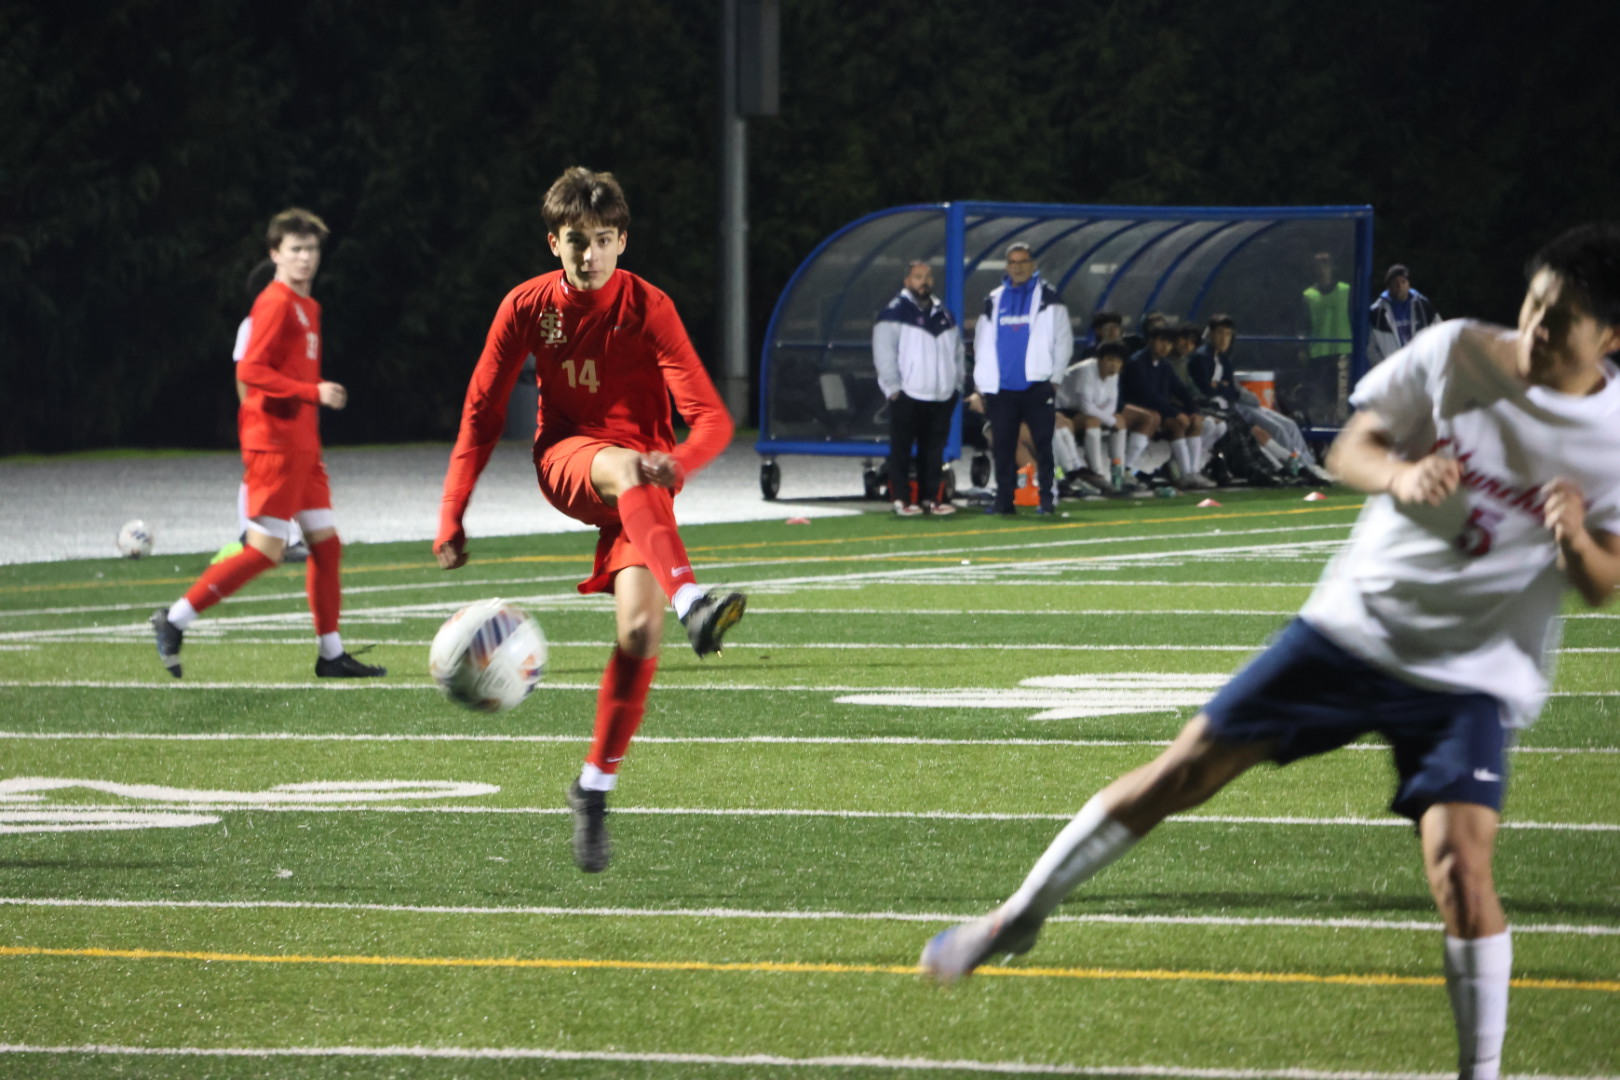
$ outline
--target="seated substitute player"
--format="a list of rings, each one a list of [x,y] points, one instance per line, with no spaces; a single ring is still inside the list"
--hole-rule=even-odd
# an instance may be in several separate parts
[[[1155,434],[1169,443],[1172,458],[1180,473],[1179,486],[1190,489],[1214,487],[1196,472],[1191,442],[1201,434],[1202,421],[1194,406],[1181,398],[1186,396],[1168,362],[1175,338],[1175,330],[1162,319],[1148,328],[1148,345],[1129,358],[1123,367],[1120,380],[1120,399],[1126,405],[1151,414],[1156,424]],[[1135,472],[1140,453],[1127,455],[1126,470]]]
[[[1011,899],[984,917],[940,933],[923,949],[922,968],[943,981],[961,978],[992,956],[1029,950],[1045,919],[1070,891],[1121,856],[1167,816],[1199,805],[1256,763],[1284,763],[1337,748],[1371,731],[1392,743],[1398,780],[1392,809],[1417,823],[1429,886],[1445,923],[1444,968],[1459,1037],[1461,1075],[1469,1080],[1494,1080],[1499,1070],[1511,966],[1511,940],[1490,868],[1507,770],[1508,733],[1533,721],[1547,695],[1546,654],[1563,595],[1571,587],[1594,608],[1610,598],[1620,578],[1620,369],[1605,355],[1620,347],[1620,226],[1587,225],[1560,236],[1535,255],[1516,331],[1459,319],[1428,329],[1362,380],[1353,396],[1357,410],[1331,451],[1331,467],[1345,483],[1370,495],[1347,546],[1335,557],[1297,619],[1208,703],[1160,756],[1102,789],[1055,839]]]
[[[184,632],[199,614],[282,561],[294,519],[299,523],[308,549],[307,590],[319,643],[315,674],[320,677],[377,677],[387,670],[360,662],[344,650],[338,628],[341,605],[341,551],[319,439],[318,408],[343,409],[348,399],[344,386],[321,378],[320,306],[310,295],[328,230],[320,217],[295,207],[274,216],[266,236],[276,275],[255,300],[251,313],[251,333],[246,352],[237,365],[237,379],[247,390],[239,409],[239,437],[243,455],[249,525],[242,551],[211,565],[181,599],[151,615],[159,658],[175,678],[181,677],[180,651]]]
[[[473,489],[503,431],[507,401],[528,355],[534,357],[540,404],[533,454],[540,491],[562,513],[600,529],[592,575],[578,587],[581,593],[611,592],[615,597],[616,641],[599,689],[593,741],[581,773],[566,794],[574,815],[573,858],[587,873],[605,870],[611,855],[605,820],[607,795],[641,719],[660,652],[666,600],[673,604],[699,657],[720,652],[723,636],[744,614],[743,594],[706,592],[698,586],[676,526],[672,501],[687,477],[727,448],[734,426],[667,295],[616,264],[626,245],[630,213],[622,191],[612,174],[575,167],[567,169],[547,191],[542,208],[551,250],[563,267],[518,285],[501,302],[467,391],[460,431],[446,474],[435,553],[441,569],[456,569],[468,561],[463,519]],[[669,408],[672,394],[691,435],[677,447]]]
[[[1081,428],[1090,471],[1109,490],[1119,493],[1135,493],[1141,488],[1127,473],[1125,461],[1139,458],[1157,429],[1157,419],[1145,410],[1119,402],[1119,375],[1127,357],[1127,350],[1123,343],[1113,340],[1099,343],[1095,355],[1070,366],[1058,390],[1058,401],[1074,403],[1076,425]],[[1103,444],[1106,432],[1110,450],[1105,454]]]

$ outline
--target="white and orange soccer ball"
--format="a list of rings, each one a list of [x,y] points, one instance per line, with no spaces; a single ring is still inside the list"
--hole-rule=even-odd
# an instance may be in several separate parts
[[[453,614],[437,631],[430,650],[429,667],[431,676],[450,700],[469,709],[487,712],[505,711],[519,705],[536,687],[543,677],[547,656],[547,642],[538,622],[516,605],[501,599],[489,599],[470,604]]]
[[[125,558],[136,559],[151,555],[153,550],[153,533],[142,520],[136,519],[127,522],[120,528],[116,541],[116,547],[119,554]]]

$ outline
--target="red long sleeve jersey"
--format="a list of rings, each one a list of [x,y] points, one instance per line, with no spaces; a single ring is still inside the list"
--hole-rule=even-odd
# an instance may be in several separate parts
[[[446,474],[437,543],[462,538],[462,519],[473,488],[503,430],[508,399],[527,357],[535,356],[539,401],[535,457],[563,439],[581,435],[640,452],[669,451],[687,475],[703,467],[730,443],[734,424],[696,353],[667,294],[621,268],[599,290],[583,291],[569,287],[561,270],[529,280],[511,291],[500,305],[467,391],[459,434]],[[674,444],[670,396],[691,430],[686,442]]]
[[[320,304],[278,281],[273,281],[258,295],[251,312],[251,332],[248,348],[236,370],[236,377],[248,387],[248,394],[239,409],[239,439],[243,451],[270,451],[280,453],[319,451],[319,384],[321,380]]]

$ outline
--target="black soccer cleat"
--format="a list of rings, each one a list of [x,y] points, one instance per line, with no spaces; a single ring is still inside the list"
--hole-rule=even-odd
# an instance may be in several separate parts
[[[611,856],[611,845],[605,824],[607,792],[582,789],[577,779],[569,787],[566,794],[567,802],[573,813],[573,854],[576,865],[584,872],[597,873],[607,869]]]
[[[746,605],[746,595],[736,592],[723,595],[710,591],[694,603],[681,620],[687,631],[690,643],[699,657],[722,653],[722,636],[743,617]]]
[[[318,658],[315,668],[315,676],[325,678],[368,678],[385,676],[388,671],[384,667],[364,664],[346,651],[333,659]]]
[[[179,655],[183,638],[183,631],[176,627],[168,620],[166,608],[158,608],[148,620],[153,628],[157,651],[161,661],[173,677],[178,678],[182,677],[182,667]]]

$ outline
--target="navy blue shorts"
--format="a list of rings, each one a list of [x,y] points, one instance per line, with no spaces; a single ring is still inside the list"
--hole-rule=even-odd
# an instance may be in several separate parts
[[[1372,732],[1384,736],[1393,748],[1399,783],[1390,808],[1416,822],[1431,805],[1452,802],[1479,804],[1500,812],[1505,791],[1507,732],[1502,723],[1500,701],[1489,694],[1431,691],[1394,678],[1347,652],[1300,618],[1295,620],[1258,656],[1213,697],[1204,708],[1212,738],[1231,745],[1276,740],[1273,758],[1279,765],[1336,749]]]

